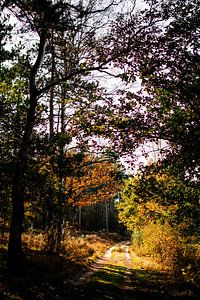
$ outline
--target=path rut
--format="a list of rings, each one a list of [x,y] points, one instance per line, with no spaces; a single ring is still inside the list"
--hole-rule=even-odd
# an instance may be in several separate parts
[[[150,263],[147,257],[145,260],[137,256],[131,257],[129,252],[130,248],[130,242],[125,241],[120,243],[119,243],[107,250],[103,257],[98,259],[95,263],[92,264],[88,272],[85,273],[77,282],[73,290],[73,296],[68,299],[105,300],[189,300],[195,300],[199,299],[198,292],[194,292],[175,280],[173,278],[168,272],[162,271],[156,271],[146,263]]]
[[[113,246],[106,251],[103,257],[99,258],[96,262],[91,265],[89,269],[79,280],[76,284],[82,292],[82,299],[118,299],[126,299],[125,296],[126,291],[131,290],[131,272],[132,262],[131,257],[129,252],[130,242],[128,241],[123,241]]]

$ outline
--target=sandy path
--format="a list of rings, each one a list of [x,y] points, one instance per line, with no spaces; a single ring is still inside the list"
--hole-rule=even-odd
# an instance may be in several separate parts
[[[96,272],[104,268],[108,265],[112,265],[115,266],[119,265],[126,268],[126,270],[124,274],[124,283],[122,288],[127,288],[127,283],[130,282],[130,271],[132,264],[132,262],[131,257],[129,252],[130,242],[126,241],[125,241],[118,243],[107,250],[103,256],[95,261],[90,267],[90,269],[84,274],[80,277],[79,282],[76,283],[77,285],[82,284],[88,283],[94,275],[95,273]]]

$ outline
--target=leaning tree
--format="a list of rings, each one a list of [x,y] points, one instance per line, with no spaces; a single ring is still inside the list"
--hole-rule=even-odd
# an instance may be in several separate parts
[[[18,145],[12,179],[12,217],[10,227],[10,234],[8,252],[8,269],[11,271],[19,271],[22,266],[22,251],[21,242],[22,228],[24,216],[24,185],[27,166],[30,155],[31,145],[34,129],[39,125],[37,122],[38,113],[41,109],[41,105],[50,94],[50,101],[48,109],[50,109],[50,123],[51,135],[53,135],[53,103],[55,88],[65,84],[65,89],[62,88],[63,98],[67,97],[66,90],[69,83],[78,82],[81,76],[87,76],[92,72],[107,69],[107,63],[112,59],[103,53],[96,51],[103,40],[109,20],[108,13],[112,7],[121,1],[100,2],[96,1],[79,2],[63,1],[35,0],[30,2],[24,1],[14,1],[3,1],[1,7],[4,12],[14,16],[14,22],[17,22],[19,26],[18,33],[19,43],[22,49],[17,59],[23,66],[27,73],[26,90],[25,98],[26,104],[25,115],[26,115]],[[64,105],[61,105],[62,115],[64,112]]]

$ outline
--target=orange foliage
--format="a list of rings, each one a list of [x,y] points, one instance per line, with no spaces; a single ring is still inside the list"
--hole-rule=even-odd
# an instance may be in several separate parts
[[[94,161],[93,162],[90,156],[85,156],[83,160],[80,164],[80,171],[81,175],[77,176],[66,177],[66,194],[70,195],[66,201],[75,205],[80,206],[84,206],[89,204],[93,204],[100,201],[102,202],[111,200],[114,196],[120,190],[122,185],[121,180],[117,179],[118,167],[111,162],[102,159]]]

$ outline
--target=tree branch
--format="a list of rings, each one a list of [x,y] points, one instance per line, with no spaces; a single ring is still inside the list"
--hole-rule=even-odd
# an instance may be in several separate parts
[[[79,69],[75,70],[70,73],[69,73],[65,76],[52,82],[51,82],[48,84],[43,88],[39,90],[38,91],[38,95],[41,95],[48,91],[49,89],[62,83],[63,82],[73,78],[74,77],[78,75],[79,75],[94,71],[99,71],[105,69],[103,68],[105,65],[105,63],[103,63],[100,65],[95,67],[95,66],[87,68],[88,69]],[[106,67],[105,67],[106,70],[108,68]]]

